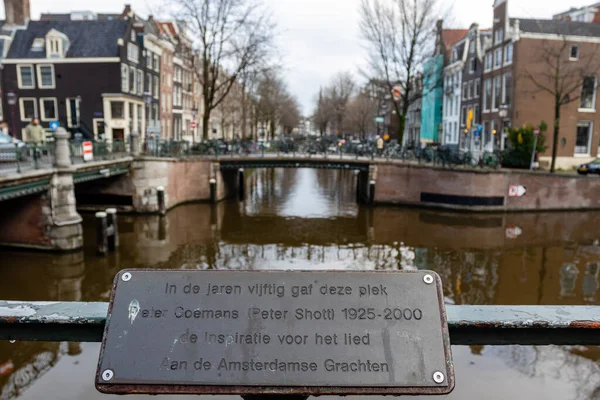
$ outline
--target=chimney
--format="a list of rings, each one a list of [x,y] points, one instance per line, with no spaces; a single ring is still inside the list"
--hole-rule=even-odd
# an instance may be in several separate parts
[[[5,6],[5,25],[25,25],[30,19],[30,0],[4,0]]]

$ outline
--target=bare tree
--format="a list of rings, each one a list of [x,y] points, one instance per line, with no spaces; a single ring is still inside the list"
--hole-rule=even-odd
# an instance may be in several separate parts
[[[364,139],[370,133],[371,133],[376,129],[375,120],[378,108],[378,104],[376,100],[372,98],[365,93],[361,93],[350,100],[347,110],[347,115],[345,119],[346,131],[358,132],[361,138]]]
[[[332,112],[331,105],[326,96],[324,96],[322,87],[319,91],[317,99],[316,106],[313,116],[313,122],[317,127],[321,135],[325,134],[332,119]]]
[[[261,5],[253,0],[174,0],[179,7],[180,17],[187,22],[187,26],[195,40],[193,42],[199,57],[199,63],[194,70],[201,84],[204,105],[203,126],[203,138],[208,139],[208,130],[211,113],[226,97],[242,71],[246,70],[251,66],[261,63],[266,47],[270,47],[273,41],[274,27],[269,14]]]
[[[294,128],[298,126],[302,117],[300,112],[300,108],[297,101],[292,97],[286,95],[282,100],[280,108],[280,118],[279,122],[285,134],[291,134]]]
[[[596,77],[600,71],[600,57],[597,51],[578,52],[581,46],[577,47],[577,61],[573,61],[571,52],[573,43],[567,40],[566,35],[556,37],[563,40],[541,40],[536,46],[538,63],[531,63],[525,68],[524,77],[532,83],[535,88],[534,92],[541,92],[552,96],[553,100],[554,127],[553,131],[551,173],[555,172],[555,168],[560,130],[561,112],[562,107],[574,101],[579,101],[586,104],[590,104],[589,108],[593,108],[593,100],[596,90]]]
[[[271,138],[274,138],[278,126],[282,127],[285,133],[290,133],[292,129],[296,127],[300,121],[300,111],[297,101],[290,95],[286,85],[282,78],[274,71],[269,71],[264,73],[263,77],[258,84],[257,95],[257,120],[263,126],[263,131],[267,131]]]
[[[344,122],[349,101],[355,90],[355,84],[353,78],[349,72],[342,72],[335,75],[332,80],[326,91],[326,98],[329,105],[332,118],[336,128],[339,134],[343,134]]]
[[[366,44],[371,75],[378,79],[382,79],[390,93],[396,85],[400,86],[401,92],[400,98],[392,102],[399,119],[398,133],[399,143],[403,141],[406,118],[410,105],[421,99],[424,93],[415,90],[418,73],[423,70],[424,62],[434,54],[434,37],[440,15],[440,5],[437,0],[362,0],[360,8],[361,17],[360,26],[362,36]]]

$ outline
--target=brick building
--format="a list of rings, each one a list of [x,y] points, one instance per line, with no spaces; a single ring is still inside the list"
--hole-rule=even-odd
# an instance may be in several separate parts
[[[565,94],[566,103],[560,107],[561,116],[557,168],[569,168],[591,160],[598,155],[600,119],[596,111],[598,79],[600,65],[600,24],[562,20],[509,19],[507,0],[496,0],[494,7],[493,44],[486,54],[484,64],[482,109],[483,131],[483,146],[485,150],[502,149],[508,147],[506,128],[526,124],[538,125],[543,120],[549,125],[546,134],[547,151],[540,156],[540,162],[548,164],[551,158],[555,111],[554,95],[541,87],[555,87],[549,71],[559,67],[561,85],[570,89]]]

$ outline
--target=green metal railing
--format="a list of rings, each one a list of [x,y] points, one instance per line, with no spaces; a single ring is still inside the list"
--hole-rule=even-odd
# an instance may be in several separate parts
[[[52,167],[54,163],[55,146],[53,142],[46,143],[24,142],[17,142],[10,144],[6,144],[0,147],[0,171],[5,172],[13,172],[20,173],[24,171]]]
[[[447,305],[446,310],[451,341],[455,345],[600,345],[600,306],[491,306]],[[34,302],[0,301],[0,340],[101,342],[107,316],[108,303],[96,302]]]

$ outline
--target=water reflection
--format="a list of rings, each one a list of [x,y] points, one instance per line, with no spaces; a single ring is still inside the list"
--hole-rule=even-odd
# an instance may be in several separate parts
[[[93,216],[84,216],[85,248],[82,252],[61,256],[0,250],[2,277],[0,289],[1,299],[96,301],[107,301],[115,272],[125,268],[208,269],[325,269],[392,270],[433,269],[441,275],[447,302],[459,304],[598,304],[598,276],[600,269],[600,212],[491,215],[474,215],[399,208],[359,208],[355,203],[355,180],[351,171],[291,170],[254,170],[247,178],[247,196],[244,202],[224,202],[217,205],[196,204],[179,207],[165,216],[120,216],[121,249],[103,258],[95,255]],[[533,393],[532,386],[549,379],[557,380],[547,394],[566,393],[562,398],[595,398],[598,394],[598,363],[600,350],[593,347],[534,347],[530,346],[496,347],[473,346],[459,350],[460,357],[494,365],[493,372],[501,377],[519,373],[522,393]],[[24,391],[40,380],[51,391],[52,382],[42,377],[51,369],[69,368],[65,361],[97,359],[97,350],[86,351],[79,344],[0,342],[0,398],[26,398],[23,393],[41,393],[45,390]],[[485,380],[485,371],[473,370],[468,363],[456,370]],[[447,398],[481,398],[462,389]],[[456,373],[459,387],[472,379]],[[91,385],[94,372],[92,366],[85,381],[79,384]]]

